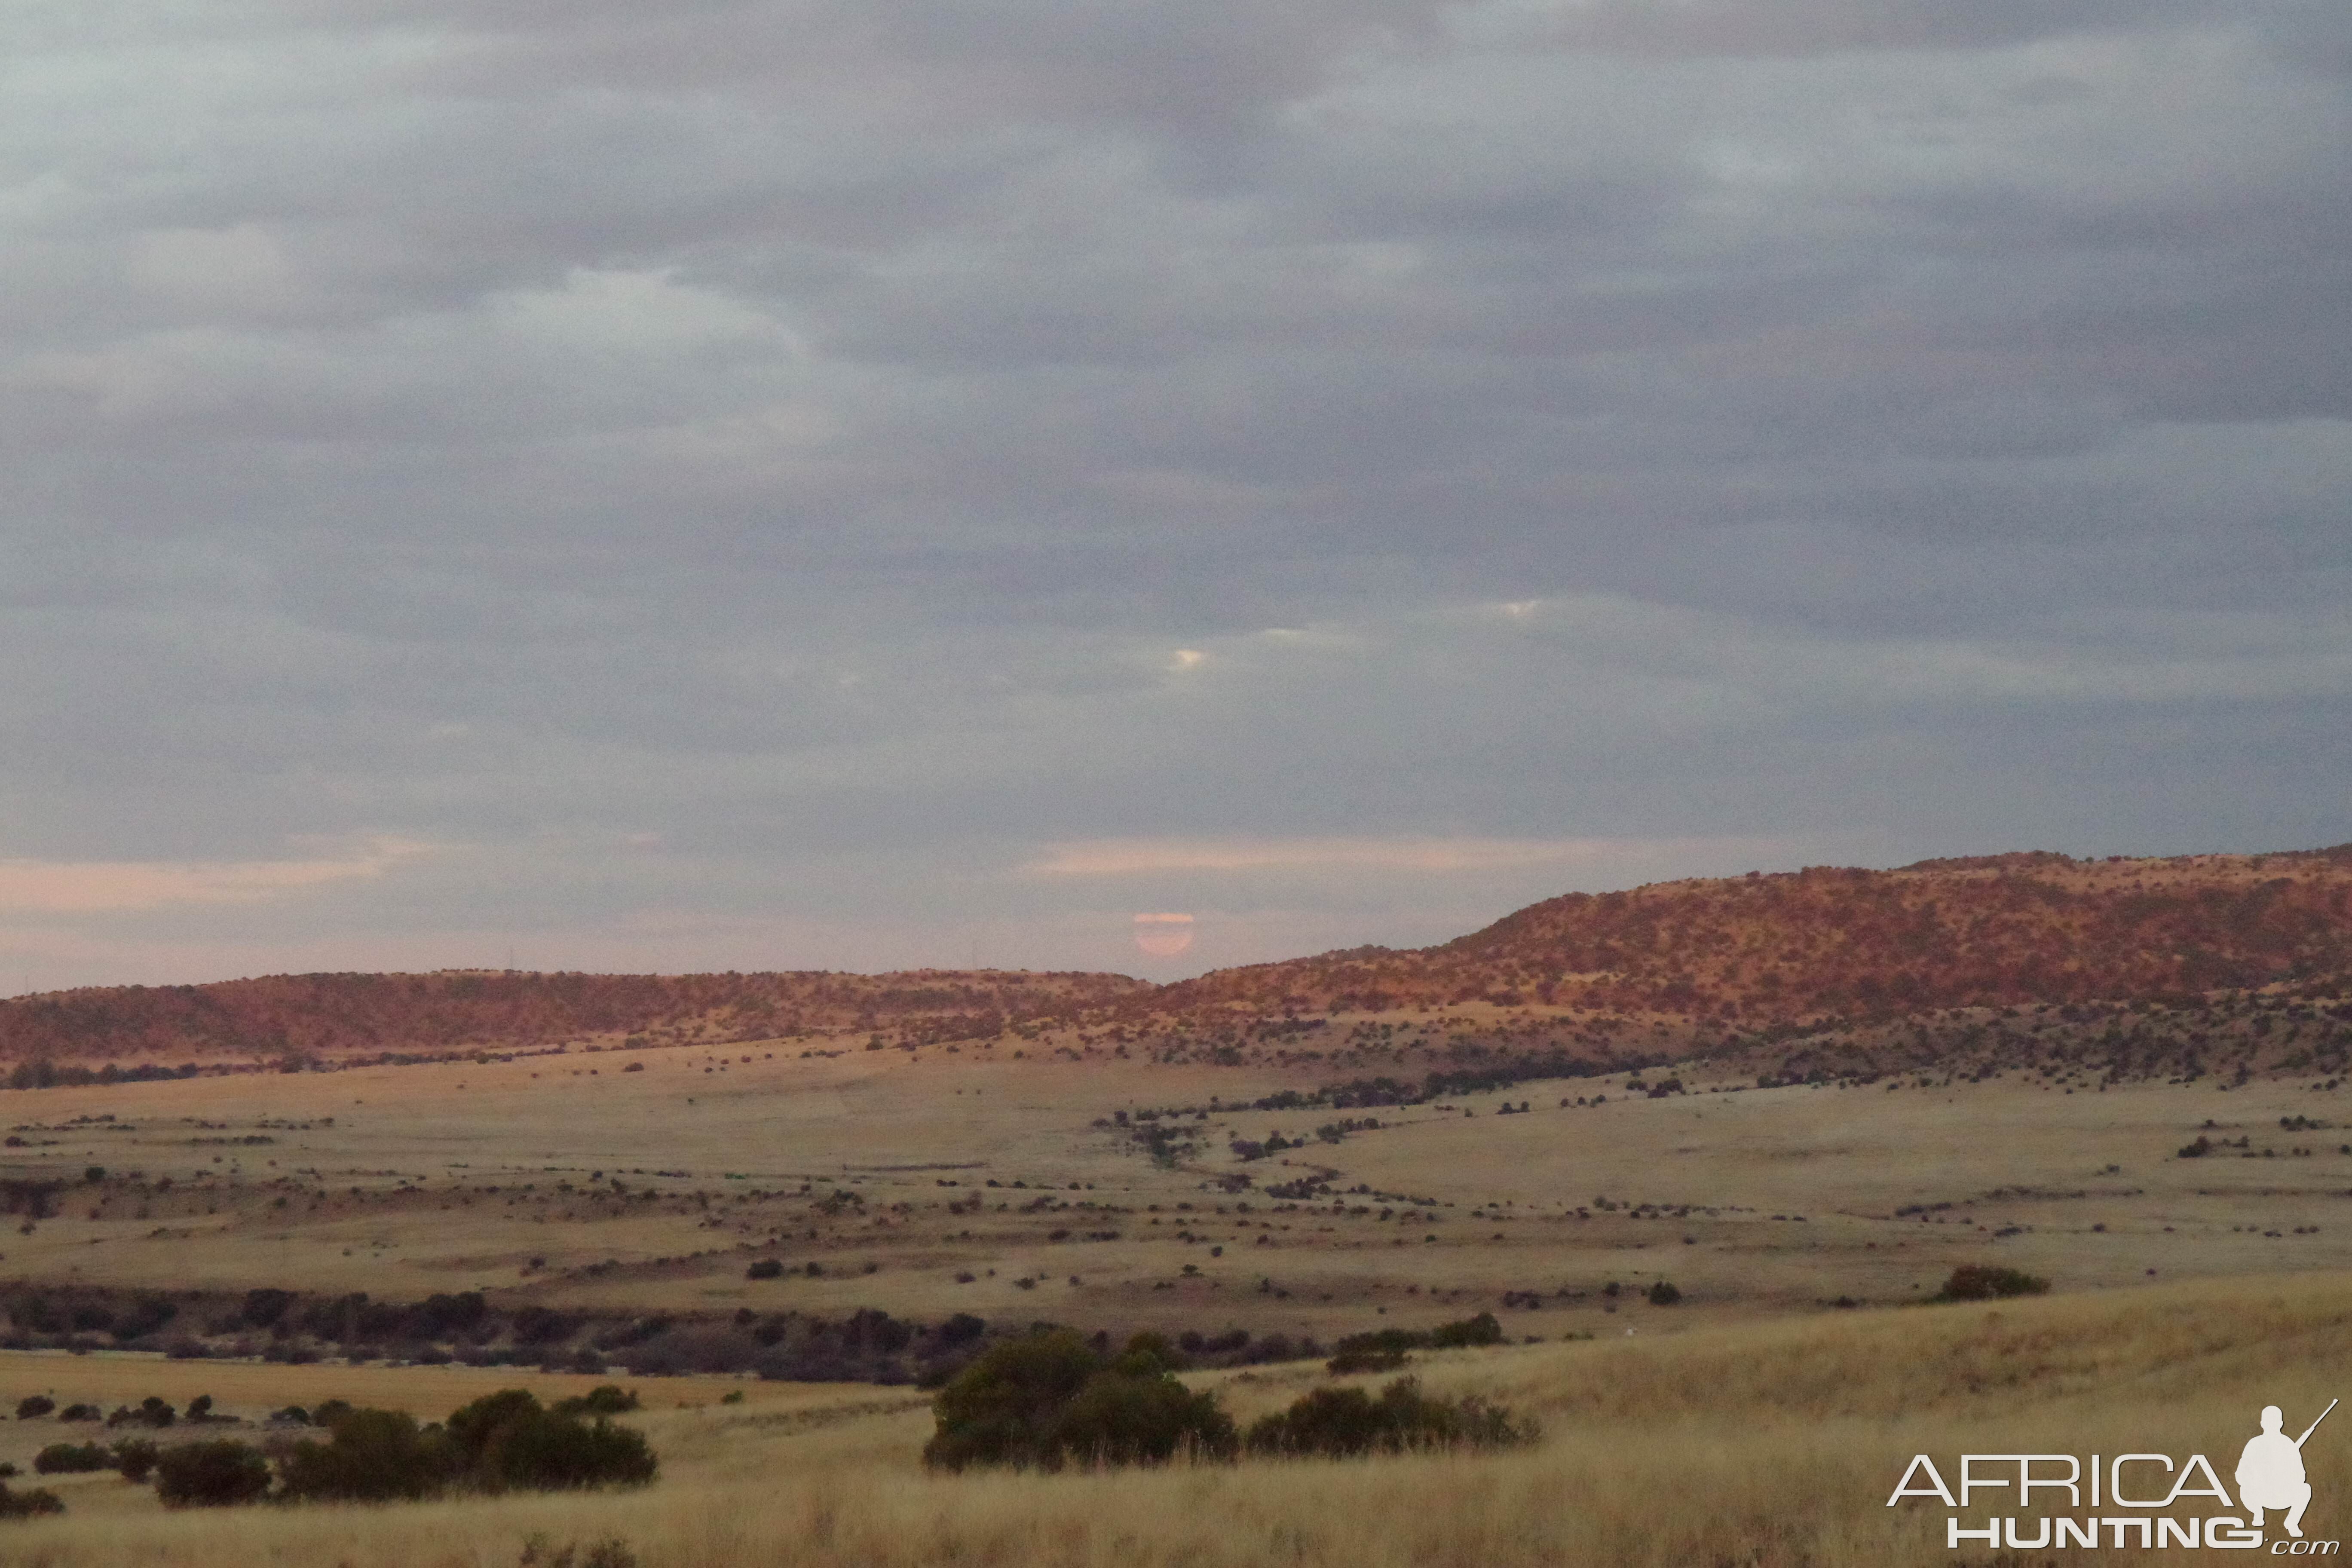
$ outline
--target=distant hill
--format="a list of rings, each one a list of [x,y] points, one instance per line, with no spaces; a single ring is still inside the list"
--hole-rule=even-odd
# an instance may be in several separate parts
[[[2125,1032],[2140,1071],[2200,1072],[2210,1062],[2352,1061],[2352,1010],[2335,1005],[2321,1021],[2264,1010],[2352,997],[2352,847],[2269,855],[2087,860],[2039,852],[1922,862],[1891,871],[1831,868],[1671,882],[1540,901],[1454,942],[1413,951],[1363,948],[1217,972],[1162,987],[1113,973],[922,971],[877,975],[803,973],[662,976],[481,972],[276,976],[202,985],[91,989],[0,1001],[0,1062],[171,1066],[331,1063],[554,1047],[876,1037],[894,1047],[989,1039],[1065,1058],[1381,1065],[1410,1050],[1460,1058],[1547,1052],[1601,1065],[1733,1052],[1799,1074],[1839,1061],[1873,1070],[1955,1059],[1979,1046],[1957,1016],[1897,1037],[1895,1021],[1963,1011],[2069,1008],[2068,1029],[2107,1037],[2120,1010],[2159,1006],[2169,1021]],[[2199,1001],[2221,993],[2262,994],[2226,1017]],[[1997,1039],[1980,1051],[1987,1063],[2026,1049]]]
[[[1929,1009],[2171,997],[2288,984],[2340,988],[2352,979],[2352,845],[2331,849],[2249,857],[2208,855],[2168,859],[2076,860],[2047,852],[1927,861],[1890,871],[1837,868],[1655,884],[1616,893],[1567,895],[1530,906],[1456,941],[1421,950],[1360,949],[1224,971],[1120,999],[1117,1012],[1213,1018],[1488,1005],[1498,1009],[1664,1015],[1741,1026],[1906,1016]]]
[[[1105,1004],[1150,988],[1142,982],[1110,974],[917,971],[870,976],[821,972],[647,975],[457,971],[425,973],[329,973],[274,976],[196,985],[81,989],[0,1001],[0,1060],[97,1064],[342,1060],[641,1040],[721,1042],[876,1031],[905,1042],[992,1036],[1026,1018]]]

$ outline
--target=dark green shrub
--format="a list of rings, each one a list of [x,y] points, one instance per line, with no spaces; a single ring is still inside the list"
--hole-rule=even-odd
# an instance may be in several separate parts
[[[21,1400],[16,1409],[16,1419],[33,1419],[48,1415],[57,1408],[54,1400],[45,1395],[34,1394]]]
[[[1234,1428],[1212,1394],[1189,1391],[1173,1375],[1179,1360],[1162,1337],[1139,1333],[1117,1358],[1106,1357],[1073,1330],[1053,1330],[998,1344],[950,1381],[935,1400],[936,1432],[923,1452],[927,1466],[957,1471],[977,1464],[1056,1470],[1070,1463],[1138,1464],[1164,1462],[1182,1452],[1220,1458],[1231,1458],[1238,1446]]]
[[[37,1473],[45,1475],[89,1472],[113,1468],[115,1463],[112,1454],[104,1447],[96,1443],[79,1445],[60,1442],[49,1445],[40,1450],[33,1462]]]
[[[1418,1349],[1438,1349],[1489,1346],[1501,1343],[1505,1336],[1499,1322],[1491,1312],[1483,1312],[1472,1318],[1446,1323],[1428,1331],[1390,1329],[1348,1336],[1339,1341],[1326,1368],[1334,1374],[1396,1370],[1408,1361],[1407,1352]]]
[[[329,1443],[298,1442],[281,1459],[282,1492],[286,1498],[305,1500],[383,1501],[420,1499],[436,1493],[448,1480],[454,1463],[449,1440],[437,1429],[423,1429],[405,1413],[358,1407],[339,1415]]]
[[[1654,1284],[1645,1292],[1646,1300],[1654,1306],[1670,1306],[1677,1304],[1683,1300],[1682,1292],[1669,1281],[1660,1280]]]
[[[785,1268],[781,1260],[773,1258],[756,1260],[748,1267],[745,1278],[753,1280],[762,1280],[777,1279],[782,1276]]]
[[[1475,1317],[1442,1325],[1430,1331],[1428,1344],[1434,1349],[1493,1346],[1501,1343],[1505,1338],[1500,1323],[1492,1312],[1481,1312]]]
[[[67,1406],[58,1413],[58,1419],[61,1422],[87,1422],[102,1420],[102,1414],[95,1405],[81,1403]]]
[[[66,1509],[64,1503],[47,1489],[37,1489],[19,1493],[0,1483],[0,1519],[26,1519],[63,1513]]]
[[[553,1490],[638,1486],[652,1482],[658,1465],[642,1434],[600,1416],[591,1422],[551,1412],[540,1412],[500,1429],[474,1471],[476,1481],[489,1489]]]
[[[1106,1466],[1164,1463],[1182,1452],[1197,1458],[1228,1460],[1238,1449],[1238,1433],[1212,1392],[1191,1390],[1170,1373],[1123,1372],[1116,1367],[1090,1378],[1062,1413],[1054,1433],[1061,1452],[1080,1463]]]
[[[452,1414],[447,1426],[456,1478],[482,1490],[562,1489],[648,1484],[655,1477],[658,1464],[641,1433],[614,1425],[600,1414],[592,1423],[567,1410],[547,1410],[527,1391],[505,1390],[479,1399]],[[634,1397],[610,1385],[585,1397],[610,1407],[625,1400],[634,1408]]]
[[[291,1291],[271,1288],[257,1288],[248,1291],[243,1300],[240,1314],[246,1323],[256,1328],[268,1328],[278,1323],[297,1299]]]
[[[604,1384],[593,1389],[587,1394],[561,1400],[553,1408],[557,1415],[616,1415],[637,1411],[642,1407],[636,1393],[611,1384]]]
[[[1405,1378],[1391,1383],[1376,1399],[1358,1387],[1314,1390],[1284,1411],[1260,1418],[1249,1430],[1246,1447],[1254,1454],[1340,1457],[1438,1447],[1489,1448],[1523,1445],[1537,1440],[1540,1429],[1532,1422],[1517,1422],[1507,1409],[1471,1395],[1451,1400],[1423,1395],[1416,1379]]]
[[[1955,1268],[1941,1289],[1931,1300],[1943,1302],[1969,1301],[2047,1293],[2051,1282],[2015,1268],[1986,1265],[1964,1265]]]
[[[125,1480],[136,1484],[146,1482],[162,1454],[159,1446],[151,1439],[131,1438],[119,1441],[113,1445],[112,1452],[115,1465]]]
[[[1402,1348],[1355,1342],[1374,1336],[1357,1336],[1342,1342],[1336,1349],[1336,1354],[1327,1362],[1327,1370],[1334,1375],[1397,1370],[1411,1359]]]
[[[268,1489],[270,1479],[268,1463],[259,1449],[228,1438],[182,1445],[163,1452],[154,1468],[158,1497],[165,1506],[173,1508],[230,1506],[257,1501]]]

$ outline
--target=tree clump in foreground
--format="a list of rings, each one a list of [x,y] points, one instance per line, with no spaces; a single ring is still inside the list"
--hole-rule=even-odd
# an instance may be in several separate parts
[[[922,1453],[927,1467],[950,1470],[991,1465],[1058,1471],[1066,1464],[1131,1465],[1166,1462],[1181,1451],[1207,1458],[1231,1458],[1239,1448],[1238,1432],[1212,1393],[1192,1393],[1173,1375],[1181,1360],[1161,1335],[1138,1333],[1115,1358],[1094,1350],[1075,1330],[1056,1330],[1005,1342],[982,1354],[942,1389],[935,1402],[937,1430]]]
[[[1096,1350],[1072,1330],[1050,1330],[997,1346],[966,1368],[935,1400],[937,1430],[923,1452],[926,1465],[944,1470],[994,1465],[1055,1471],[1070,1465],[1104,1467],[1164,1463],[1181,1456],[1223,1462],[1248,1454],[1344,1457],[1445,1447],[1494,1448],[1534,1442],[1540,1428],[1475,1395],[1451,1399],[1425,1395],[1415,1379],[1398,1379],[1375,1398],[1360,1388],[1318,1390],[1252,1426],[1245,1443],[1213,1393],[1190,1391],[1175,1376],[1182,1363],[1162,1337],[1138,1333],[1116,1357]]]
[[[317,1413],[331,1438],[295,1443],[278,1457],[274,1493],[269,1458],[259,1447],[232,1440],[192,1444],[164,1451],[155,1465],[159,1498],[170,1507],[222,1506],[261,1500],[383,1502],[420,1500],[454,1491],[482,1493],[644,1485],[655,1479],[658,1462],[641,1434],[612,1423],[606,1412],[634,1408],[635,1401],[617,1389],[600,1390],[586,1398],[547,1408],[527,1391],[509,1390],[488,1395],[455,1411],[446,1423],[421,1426],[406,1413],[336,1405]]]

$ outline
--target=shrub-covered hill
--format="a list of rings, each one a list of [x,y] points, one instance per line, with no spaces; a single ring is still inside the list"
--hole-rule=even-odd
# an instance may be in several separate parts
[[[1891,871],[1838,868],[1656,884],[1624,891],[1550,899],[1441,946],[1408,951],[1367,948],[1223,972],[1122,999],[1118,1013],[1195,1016],[1381,1011],[1486,1002],[1502,1007],[1662,1014],[1755,1026],[1832,1018],[1892,1017],[1940,1008],[2176,996],[2287,984],[2333,993],[2352,983],[2352,844],[2324,850],[2246,857],[2207,855],[2168,859],[2076,860],[2049,852],[1924,862]]]
[[[566,1042],[644,1037],[709,1042],[872,1031],[903,1043],[993,1036],[1012,1023],[1042,1014],[1103,1005],[1149,986],[1111,973],[925,971],[865,975],[817,972],[644,975],[467,971],[425,973],[331,973],[272,976],[197,985],[91,988],[0,1001],[0,1060],[58,1062],[350,1059],[353,1058],[552,1047]]]

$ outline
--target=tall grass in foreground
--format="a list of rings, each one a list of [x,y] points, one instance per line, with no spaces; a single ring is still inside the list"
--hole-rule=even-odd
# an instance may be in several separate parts
[[[1947,1563],[1941,1507],[1882,1506],[1912,1453],[2203,1451],[2225,1478],[2263,1404],[2287,1404],[2293,1420],[2352,1384],[2352,1283],[2336,1275],[1860,1314],[1655,1338],[1433,1356],[1420,1370],[1432,1389],[1487,1394],[1542,1418],[1549,1436],[1534,1450],[1086,1474],[928,1476],[916,1458],[929,1423],[919,1412],[781,1425],[713,1407],[646,1416],[667,1478],[647,1493],[171,1514],[119,1504],[84,1509],[76,1487],[71,1515],[0,1531],[0,1563],[15,1565],[184,1564],[188,1568],[511,1568],[534,1532],[562,1542],[623,1537],[646,1568],[733,1568],[741,1563],[841,1568],[1499,1568],[1572,1564],[1853,1568]],[[2324,1540],[2352,1527],[2352,1430],[2326,1427],[2305,1453],[2317,1496],[2305,1529]],[[1219,1380],[1243,1419],[1286,1403],[1309,1377]]]

